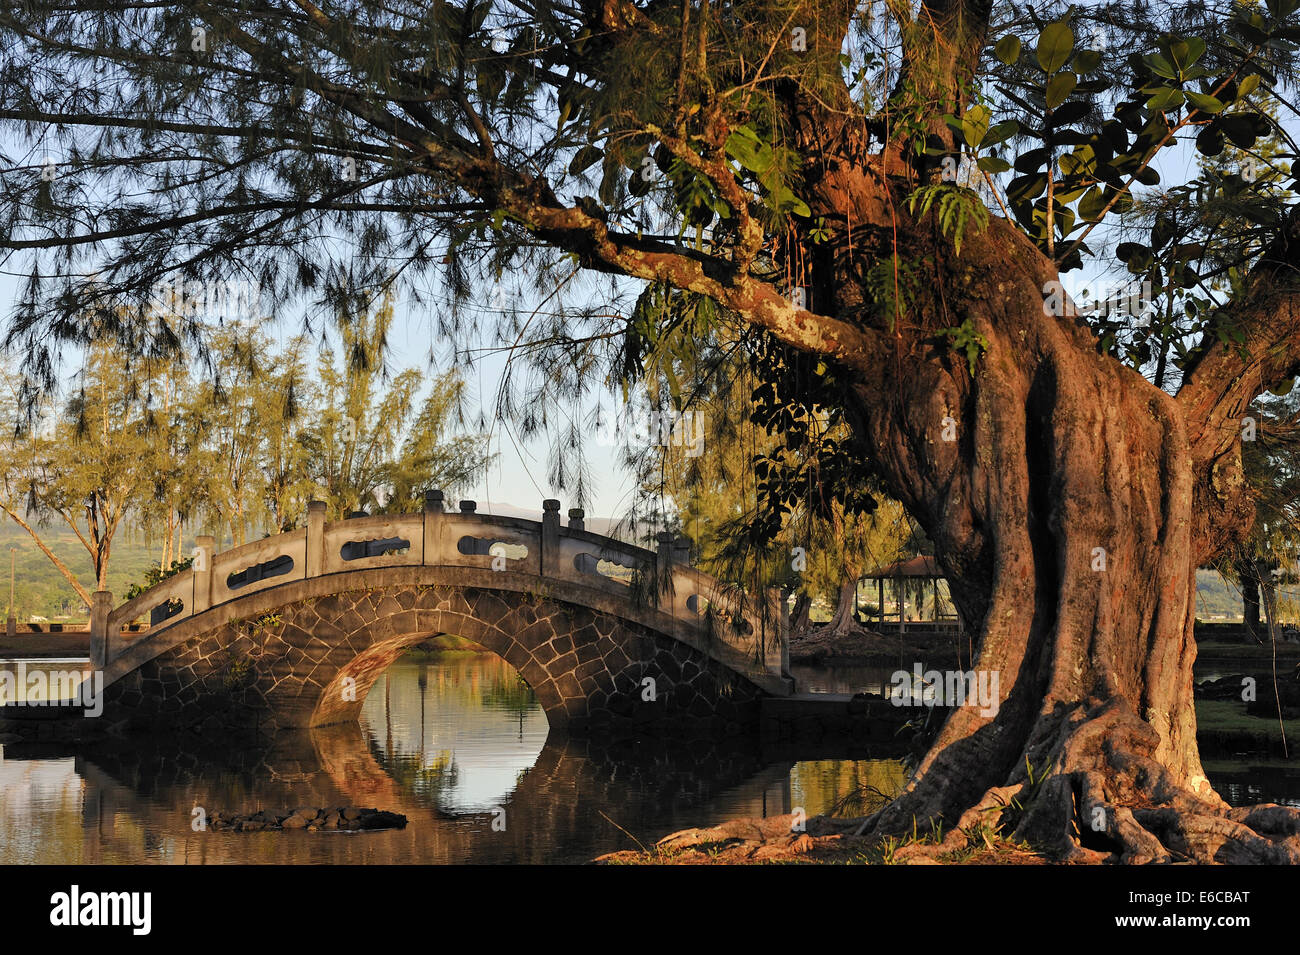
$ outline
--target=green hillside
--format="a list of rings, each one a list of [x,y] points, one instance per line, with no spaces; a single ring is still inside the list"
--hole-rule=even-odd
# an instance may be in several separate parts
[[[88,619],[88,610],[70,585],[38,548],[26,531],[4,516],[0,529],[0,603],[7,611],[10,600],[9,585],[10,549],[14,547],[14,603],[18,620],[26,620],[34,615],[60,622],[82,622]],[[142,535],[123,534],[114,544],[110,559],[109,587],[118,602],[122,599],[131,583],[143,581],[146,570],[161,558],[161,545],[147,547]],[[95,590],[91,560],[86,550],[71,531],[61,532],[51,529],[42,529],[42,539],[78,578],[88,591]],[[194,545],[187,543],[184,554]]]

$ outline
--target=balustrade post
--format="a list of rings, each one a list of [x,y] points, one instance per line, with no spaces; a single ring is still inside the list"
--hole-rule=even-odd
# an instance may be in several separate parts
[[[425,491],[423,511],[423,549],[422,562],[426,566],[448,563],[442,551],[442,536],[445,514],[444,506],[445,494],[439,488]]]
[[[654,594],[657,602],[659,594],[673,593],[672,575],[673,553],[673,533],[666,531],[661,531],[656,534],[657,545],[656,556],[656,569],[657,585],[654,589]]]
[[[581,532],[585,530],[585,511],[581,508],[570,508],[568,512],[569,521],[567,529]]]
[[[110,591],[95,591],[92,595],[90,627],[89,654],[92,669],[102,670],[107,666],[110,647],[109,642],[110,637],[108,623],[114,597]]]
[[[690,553],[692,545],[692,539],[685,535],[678,535],[672,542],[672,558],[674,562],[690,566]]]
[[[304,578],[313,578],[323,574],[326,561],[324,529],[327,504],[322,501],[309,501],[307,508],[306,556]]]
[[[210,535],[199,535],[196,539],[193,566],[193,597],[191,611],[194,615],[204,611],[212,606],[212,564],[215,553],[215,538]]]
[[[541,576],[555,577],[559,576],[561,567],[560,552],[560,501],[556,499],[544,499],[543,504],[543,511],[541,535]]]

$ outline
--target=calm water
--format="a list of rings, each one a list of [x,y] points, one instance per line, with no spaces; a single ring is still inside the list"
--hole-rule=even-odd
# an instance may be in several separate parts
[[[398,660],[367,697],[361,724],[312,732],[257,753],[232,751],[214,740],[206,751],[184,751],[148,740],[133,740],[89,755],[29,744],[3,747],[0,762],[0,863],[397,863],[586,861],[601,853],[649,843],[674,830],[748,816],[781,814],[802,806],[810,815],[829,810],[857,791],[895,792],[904,780],[896,760],[771,762],[753,745],[630,743],[611,750],[574,741],[548,743],[546,718],[531,692],[504,661],[490,654],[443,654],[436,657]],[[378,833],[219,833],[193,830],[196,809],[241,811],[349,804],[399,810],[411,820],[406,830]]]
[[[675,744],[648,739],[607,749],[578,741],[550,742],[542,708],[511,667],[492,654],[447,653],[397,661],[368,696],[360,724],[310,732],[258,752],[237,751],[213,739],[200,752],[139,738],[83,754],[49,744],[0,746],[0,863],[492,863],[585,861],[602,853],[649,843],[674,830],[748,816],[781,814],[801,806],[811,815],[838,807],[853,815],[873,808],[853,794],[897,791],[905,777],[897,760],[776,761],[753,745]],[[301,806],[376,806],[408,815],[406,830],[380,833],[218,833],[194,830],[195,811],[289,809]],[[1300,805],[1300,771],[1289,765],[1239,760],[1206,765],[1219,792],[1232,803],[1274,801]],[[825,692],[875,691],[892,670],[845,667],[833,672],[797,668],[801,689]],[[80,670],[79,661],[27,661],[25,670]]]
[[[1233,806],[1267,802],[1300,806],[1300,756],[1289,762],[1277,758],[1243,755],[1234,759],[1205,759],[1206,773],[1220,795]],[[899,668],[895,666],[846,666],[828,667],[793,665],[791,671],[801,692],[840,693],[868,692],[888,696],[893,675]],[[1240,668],[1206,668],[1196,669],[1196,681],[1216,679],[1242,672]],[[1300,749],[1300,743],[1292,748]]]

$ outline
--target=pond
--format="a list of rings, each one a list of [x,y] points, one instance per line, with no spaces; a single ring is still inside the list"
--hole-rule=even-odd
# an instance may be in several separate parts
[[[509,665],[493,654],[453,651],[405,656],[392,665],[369,692],[359,724],[317,730],[279,741],[269,750],[247,752],[213,739],[187,751],[154,739],[133,739],[79,753],[52,743],[0,747],[0,863],[581,863],[605,852],[646,845],[677,829],[803,809],[810,815],[837,809],[859,815],[902,787],[903,766],[895,759],[774,760],[753,741],[672,743],[648,738],[612,746],[549,739],[546,718],[532,693]],[[213,812],[346,805],[390,809],[409,817],[407,829],[362,834],[319,832],[245,833],[202,831],[200,820]],[[1233,803],[1268,800],[1300,805],[1300,770],[1285,762],[1243,759],[1209,762],[1206,769],[1221,793]],[[862,667],[830,671],[799,668],[800,687],[811,691],[850,692],[887,683],[891,669]],[[85,661],[25,661],[24,670],[81,670]]]
[[[179,751],[153,740],[137,739],[79,754],[42,744],[7,745],[0,760],[0,863],[514,863],[583,862],[605,852],[645,845],[677,829],[749,816],[783,814],[800,807],[813,816],[860,790],[894,792],[903,782],[902,766],[893,760],[766,761],[756,744],[670,743],[646,739],[606,748],[578,741],[549,740],[546,719],[532,693],[508,664],[492,654],[450,652],[400,659],[379,679],[367,698],[359,724],[313,731],[252,754],[209,740],[202,751]],[[247,833],[195,831],[197,813],[346,805],[391,809],[410,818],[405,830],[360,834],[317,832]]]

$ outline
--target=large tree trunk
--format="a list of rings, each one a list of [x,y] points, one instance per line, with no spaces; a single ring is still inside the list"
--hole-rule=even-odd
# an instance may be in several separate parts
[[[931,365],[881,361],[882,378],[856,386],[855,427],[871,444],[877,468],[931,537],[965,623],[978,637],[974,670],[997,675],[1000,691],[995,714],[973,705],[954,707],[902,796],[872,819],[875,831],[886,834],[941,821],[945,831],[999,822],[1038,845],[1075,859],[1300,861],[1295,813],[1283,811],[1249,818],[1253,825],[1279,827],[1272,842],[1233,819],[1204,774],[1197,751],[1193,691],[1195,571],[1201,542],[1195,539],[1194,464],[1183,408],[1132,371],[1097,353],[1090,334],[1071,318],[1044,314],[1044,287],[1058,277],[1049,262],[1007,224],[995,219],[983,236],[968,236],[960,260],[940,243],[917,242],[906,254],[933,259],[934,282],[922,295],[900,350],[925,347],[926,330],[972,322],[990,345],[971,378],[961,357]],[[950,416],[959,422],[956,442],[941,440],[942,421]]]

